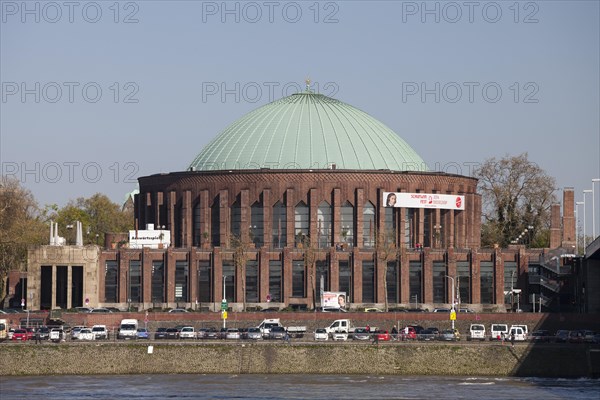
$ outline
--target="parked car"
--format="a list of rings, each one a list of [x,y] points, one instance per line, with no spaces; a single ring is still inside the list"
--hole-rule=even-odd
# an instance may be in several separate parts
[[[218,338],[223,340],[226,339],[227,328],[220,328],[219,332],[218,333]]]
[[[76,326],[72,328],[71,333],[71,340],[77,340],[79,337],[79,333],[83,328],[84,330],[85,326]]]
[[[433,312],[436,313],[450,313],[451,311],[451,309],[445,308],[434,308]]]
[[[176,328],[167,328],[166,331],[166,335],[165,339],[178,339],[179,337],[179,330]]]
[[[18,328],[20,329],[15,329],[13,334],[11,340],[16,341],[27,341],[28,339],[28,334],[26,329],[24,329]]]
[[[417,338],[417,332],[414,326],[407,326],[402,329],[400,333],[402,338],[402,340],[416,340]]]
[[[417,339],[421,341],[432,341],[436,339],[436,335],[434,331],[430,329],[424,329],[421,333],[417,335]]]
[[[88,313],[92,311],[94,309],[90,307],[76,307],[75,310],[79,313]]]
[[[148,330],[145,328],[138,328],[137,331],[137,339],[149,339],[150,337]]]
[[[112,311],[106,308],[95,308],[88,312],[91,313],[112,313]]]
[[[228,340],[239,340],[241,337],[239,330],[240,329],[234,328],[228,328],[226,333],[226,337],[224,337]]]
[[[568,341],[571,343],[583,343],[584,341],[584,335],[582,330],[572,330],[571,332],[570,330]]]
[[[195,339],[196,336],[195,332],[194,327],[188,326],[183,326],[179,332],[179,338],[182,339]]]
[[[94,339],[97,340],[105,340],[109,339],[109,333],[107,327],[104,325],[94,325],[91,329],[94,335]]]
[[[331,333],[331,336],[334,341],[346,341],[348,338],[348,333],[344,332],[335,332]]]
[[[534,342],[550,342],[551,336],[550,337],[550,332],[547,330],[537,330],[533,332],[532,332],[530,336],[530,340]]]
[[[445,341],[456,341],[458,340],[456,336],[454,331],[451,329],[446,329],[448,330],[443,330],[439,336],[438,335],[438,340]]]
[[[78,336],[78,340],[85,341],[91,341],[95,339],[95,335],[94,334],[90,328],[84,328],[80,330]]]
[[[40,340],[49,340],[50,330],[47,326],[41,326],[43,327],[38,328],[38,331]]]
[[[329,338],[329,336],[327,332],[324,328],[317,328],[314,333],[314,339],[317,341],[327,341]]]
[[[167,311],[170,313],[189,313],[189,311],[185,309],[181,308],[177,308]]]
[[[593,343],[594,341],[595,332],[591,330],[582,330],[583,338],[584,342],[589,343]]]
[[[215,329],[217,328],[212,327],[210,329],[209,327],[205,333],[205,339],[219,339],[220,337],[220,332]]]
[[[485,326],[482,324],[472,324],[471,323],[469,333],[470,331],[469,337],[468,335],[467,340],[474,340],[474,339],[482,341],[485,340],[486,335],[485,330]]]
[[[371,308],[365,308],[364,312],[383,312],[383,311],[377,308],[373,308],[373,307]]]
[[[269,339],[274,340],[282,340],[285,338],[286,332],[285,328],[281,326],[275,326],[270,329],[269,335]]]
[[[255,327],[251,327],[247,329],[246,338],[250,340],[258,340],[262,338],[262,335],[259,328]]]
[[[361,327],[359,328],[355,328],[352,338],[355,340],[367,341],[371,339],[371,337],[370,332],[365,328]]]
[[[374,339],[376,339],[378,341],[389,341],[391,340],[391,336],[387,330],[385,331],[377,331],[373,333]]]
[[[167,339],[167,328],[165,327],[159,327],[154,334],[154,339],[157,340],[163,339]]]
[[[49,338],[52,342],[57,343],[58,343],[64,340],[65,336],[65,334],[62,328],[54,328],[50,330]]]
[[[569,339],[570,331],[566,330],[558,330],[555,335],[555,342],[560,343],[566,343]]]

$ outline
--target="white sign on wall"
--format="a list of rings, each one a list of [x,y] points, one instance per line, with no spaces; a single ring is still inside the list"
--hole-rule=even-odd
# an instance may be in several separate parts
[[[465,196],[461,195],[451,195],[424,193],[385,192],[383,194],[383,202],[385,207],[425,208],[440,209],[463,210],[465,209]]]

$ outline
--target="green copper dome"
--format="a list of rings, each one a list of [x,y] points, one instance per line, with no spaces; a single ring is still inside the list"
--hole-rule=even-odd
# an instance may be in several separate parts
[[[308,91],[292,95],[265,105],[247,114],[232,124],[211,141],[198,155],[187,169],[196,171],[254,169],[264,168],[277,169],[329,169],[335,164],[336,169],[372,170],[385,169],[397,171],[427,171],[427,166],[418,154],[402,139],[389,128],[363,111],[335,99]]]

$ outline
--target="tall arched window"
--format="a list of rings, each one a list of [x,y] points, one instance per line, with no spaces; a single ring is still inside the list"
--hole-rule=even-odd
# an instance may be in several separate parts
[[[375,208],[371,202],[367,202],[364,206],[363,211],[363,247],[369,248],[374,247],[375,243],[376,228],[375,219]]]
[[[347,200],[341,207],[341,236],[342,242],[352,247],[354,243],[354,207]]]
[[[304,238],[309,235],[309,209],[307,205],[302,201],[296,205],[295,210],[295,224],[294,228],[295,240],[296,245],[302,242]]]
[[[194,205],[193,210],[193,246],[200,246],[202,241],[202,232],[200,231],[201,221],[201,214],[200,203],[199,201]]]
[[[317,219],[318,247],[322,248],[331,247],[331,232],[332,218],[331,207],[329,203],[324,201],[319,204],[317,212]]]
[[[241,233],[241,211],[240,204],[237,199],[230,207],[230,234],[240,237]]]
[[[219,196],[217,196],[211,207],[211,240],[213,246],[220,246],[220,200]]]
[[[255,244],[256,248],[261,248],[264,244],[264,213],[263,206],[262,202],[255,202],[251,207],[251,220],[250,233],[249,231],[251,241]]]
[[[286,207],[282,202],[278,201],[273,207],[272,230],[272,248],[281,248],[286,246],[287,240],[287,228]]]

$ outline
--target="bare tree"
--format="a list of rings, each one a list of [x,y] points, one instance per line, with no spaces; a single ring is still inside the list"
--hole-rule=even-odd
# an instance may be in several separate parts
[[[240,272],[241,280],[240,284],[241,286],[242,295],[243,311],[247,310],[246,309],[246,267],[248,259],[249,244],[244,242],[240,235],[233,234],[230,238],[230,246],[233,250],[233,257],[235,269]]]
[[[316,306],[316,270],[317,250],[312,244],[309,236],[304,236],[304,234],[302,238],[304,257],[304,264],[309,280],[309,285],[312,295],[313,308],[317,307]]]
[[[391,258],[396,259],[397,251],[394,232],[382,230],[380,235],[376,230],[375,235],[375,255],[378,266],[380,262],[383,267],[383,275],[385,310],[387,312],[389,307],[388,300],[387,280],[388,262]]]
[[[528,160],[528,154],[524,153],[517,156],[506,156],[500,159],[492,158],[488,159],[475,171],[475,175],[479,180],[478,188],[483,197],[482,246],[491,246],[497,244],[504,247],[517,237],[525,228],[534,227],[527,229],[531,236],[530,244],[538,246],[547,246],[543,239],[547,236],[543,233],[550,228],[550,207],[556,200],[554,193],[556,189],[555,179],[551,177],[536,164]]]

